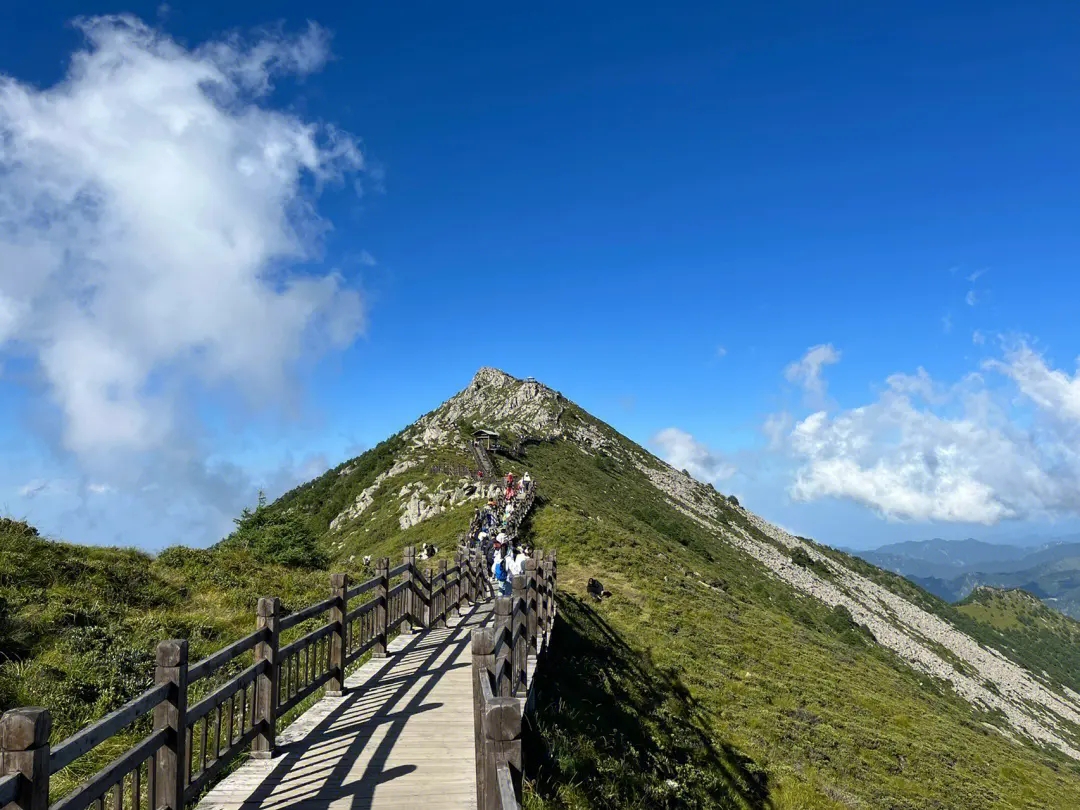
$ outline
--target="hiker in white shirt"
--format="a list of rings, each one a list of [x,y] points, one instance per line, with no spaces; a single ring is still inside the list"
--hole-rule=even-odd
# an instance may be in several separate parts
[[[512,576],[524,575],[524,562],[529,558],[523,546],[522,545],[509,563],[509,570]]]

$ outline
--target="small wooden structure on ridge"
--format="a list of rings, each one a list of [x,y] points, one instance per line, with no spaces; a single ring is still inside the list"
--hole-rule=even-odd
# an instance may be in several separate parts
[[[492,451],[497,448],[499,441],[499,434],[492,430],[481,428],[473,432],[473,439],[487,450]]]

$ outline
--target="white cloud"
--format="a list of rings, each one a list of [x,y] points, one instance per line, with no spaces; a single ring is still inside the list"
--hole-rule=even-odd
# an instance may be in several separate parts
[[[33,358],[60,417],[60,445],[99,481],[163,476],[178,485],[199,485],[213,491],[244,479],[236,470],[213,469],[193,444],[194,427],[188,420],[194,393],[240,392],[252,402],[274,403],[288,394],[293,367],[310,352],[349,345],[363,326],[361,298],[339,275],[289,269],[317,257],[319,235],[329,227],[316,214],[312,198],[320,187],[364,169],[358,143],[349,135],[267,107],[266,96],[276,78],[319,70],[328,57],[328,34],[314,24],[298,37],[263,31],[248,42],[235,37],[189,49],[126,15],[79,21],[88,45],[74,55],[65,80],[43,90],[0,75],[0,351]]]
[[[977,329],[972,332],[972,343],[975,345],[983,345],[986,339],[984,334],[979,330]]]
[[[726,356],[728,352],[724,346],[718,346],[716,350],[716,354],[718,358],[722,358]]]
[[[735,474],[736,468],[721,455],[711,450],[688,433],[677,428],[671,427],[662,430],[652,437],[651,443],[660,449],[662,458],[677,469],[686,470],[695,478],[701,481],[715,483],[729,478]]]
[[[973,307],[976,305],[978,299],[975,290],[969,290],[965,297],[965,302],[968,306]]]
[[[981,276],[985,274],[986,270],[984,269],[979,269],[969,274],[966,278],[968,282],[973,283],[977,281]]]
[[[766,417],[763,427],[763,431],[768,439],[770,450],[776,450],[783,446],[789,434],[794,423],[793,417],[787,411],[779,413],[771,414]]]
[[[942,325],[942,329],[945,334],[951,333],[953,325],[951,314],[948,313],[942,317],[941,321]]]
[[[937,383],[921,368],[916,375],[894,374],[887,381],[887,388],[874,403],[832,414],[822,409],[797,422],[788,436],[789,448],[802,463],[791,491],[796,499],[844,498],[869,506],[888,518],[993,524],[1004,519],[1080,514],[1080,375],[1049,368],[1044,357],[1023,343],[983,367],[994,379],[973,372],[951,386]]]
[[[801,359],[787,366],[784,373],[787,381],[801,385],[808,395],[819,398],[824,396],[826,385],[821,375],[823,368],[828,365],[837,363],[842,355],[830,344],[820,344],[809,348]]]

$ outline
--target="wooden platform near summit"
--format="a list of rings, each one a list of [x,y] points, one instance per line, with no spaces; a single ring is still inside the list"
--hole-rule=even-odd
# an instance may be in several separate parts
[[[271,760],[250,760],[209,792],[196,810],[352,810],[406,808],[477,809],[470,648],[470,631],[488,620],[491,602],[467,610],[446,628],[397,637],[390,645],[388,658],[369,661],[347,679],[345,696],[323,698],[279,735],[277,752]]]

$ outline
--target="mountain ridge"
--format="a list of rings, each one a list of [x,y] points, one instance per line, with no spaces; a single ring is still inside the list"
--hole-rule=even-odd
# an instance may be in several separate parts
[[[438,545],[438,559],[452,555],[475,510],[499,483],[479,478],[471,448],[473,431],[482,427],[499,432],[501,473],[530,471],[539,496],[521,531],[532,546],[559,550],[562,608],[556,634],[562,669],[540,684],[527,783],[532,807],[649,807],[854,808],[1031,807],[1063,807],[1080,789],[1080,696],[1061,680],[1072,664],[1056,656],[1072,636],[1072,625],[1048,627],[1035,646],[1018,643],[1033,631],[1019,619],[1000,630],[941,601],[901,577],[814,541],[789,534],[652,454],[546,385],[482,367],[465,388],[367,452],[241,516],[236,533],[208,551],[177,548],[132,561],[168,598],[116,608],[99,619],[110,633],[128,632],[134,649],[167,626],[176,637],[201,633],[199,645],[219,644],[249,626],[256,595],[279,592],[288,607],[305,604],[331,570],[367,578],[367,556],[399,556],[404,545]],[[44,647],[17,667],[0,662],[0,697],[20,694],[15,673],[56,665],[56,651]],[[10,617],[37,616],[38,585],[0,592]],[[281,543],[319,549],[319,566],[301,571],[278,562],[295,557]],[[201,609],[178,622],[186,592],[198,597]],[[585,585],[595,577],[612,596],[592,601]],[[41,548],[11,540],[28,555]],[[15,574],[0,569],[0,589]],[[48,706],[49,694],[38,690],[34,699]],[[41,578],[57,565],[39,565]]]

